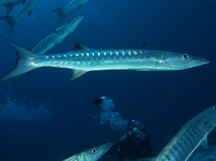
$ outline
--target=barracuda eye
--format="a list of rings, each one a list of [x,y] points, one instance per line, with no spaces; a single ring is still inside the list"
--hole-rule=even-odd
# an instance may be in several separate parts
[[[189,56],[187,54],[183,54],[182,57],[183,59],[187,59]]]
[[[214,109],[212,110],[216,110],[216,107],[215,106],[211,107]]]
[[[97,149],[92,149],[92,151],[90,151],[94,154],[97,153]]]
[[[72,22],[70,20],[66,22],[69,24]]]

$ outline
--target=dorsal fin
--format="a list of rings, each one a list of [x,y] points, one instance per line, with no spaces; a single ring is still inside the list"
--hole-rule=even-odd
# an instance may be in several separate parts
[[[74,50],[91,50],[91,49],[84,45],[76,41],[73,41],[75,48],[74,46]]]

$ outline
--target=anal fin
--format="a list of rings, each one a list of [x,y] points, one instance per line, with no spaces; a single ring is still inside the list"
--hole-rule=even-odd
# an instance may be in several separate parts
[[[71,80],[73,80],[81,76],[87,72],[88,71],[80,70],[73,70],[73,74]]]
[[[200,146],[201,146],[205,149],[209,148],[208,147],[207,138],[207,136],[201,141]]]

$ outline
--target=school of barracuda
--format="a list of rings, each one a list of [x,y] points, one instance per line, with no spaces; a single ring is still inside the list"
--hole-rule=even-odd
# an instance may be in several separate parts
[[[63,53],[51,54],[46,55],[45,53],[62,42],[67,37],[72,33],[81,22],[85,16],[80,15],[68,21],[61,26],[60,26],[68,12],[74,8],[80,9],[88,0],[71,0],[63,7],[58,8],[51,11],[58,14],[59,18],[56,30],[54,30],[30,50],[24,48],[4,37],[0,36],[4,40],[14,48],[17,52],[18,59],[16,60],[16,64],[14,68],[0,78],[0,81],[4,81],[10,79],[15,79],[19,76],[34,69],[45,67],[50,67],[71,69],[73,72],[71,80],[77,78],[90,71],[113,70],[124,70],[147,71],[174,71],[187,69],[210,63],[207,59],[194,56],[184,53],[180,53],[168,51],[147,50],[137,49],[92,49],[78,42],[74,42],[75,47],[74,50]],[[192,153],[201,142],[206,142],[206,137],[216,125],[216,115],[215,113],[216,107],[212,106],[190,121],[185,125],[156,158],[143,159],[147,161],[164,161],[162,160],[171,161],[176,161],[187,160]],[[5,16],[1,16],[0,19],[6,21],[10,27],[10,34],[12,34],[16,22],[26,14],[31,15],[33,9],[40,0],[0,0],[0,5],[7,9]],[[96,161],[114,144],[108,143],[103,145],[96,147],[98,154],[93,154],[91,149],[85,151],[64,160],[78,160],[82,161],[87,160]],[[12,16],[9,16],[14,7],[19,4],[23,4],[18,12]]]

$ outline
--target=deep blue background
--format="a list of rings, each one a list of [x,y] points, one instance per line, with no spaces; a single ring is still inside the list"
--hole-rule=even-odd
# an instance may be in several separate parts
[[[146,49],[163,50],[189,53],[189,54],[206,58],[212,63],[206,65],[181,71],[165,72],[137,72],[133,71],[97,72],[90,72],[71,82],[71,71],[65,69],[43,68],[32,71],[19,77],[19,83],[17,89],[13,92],[13,79],[0,83],[0,104],[5,103],[5,95],[11,92],[11,97],[21,102],[50,102],[55,112],[55,116],[42,124],[19,123],[11,124],[0,124],[0,161],[25,161],[29,160],[34,161],[59,161],[71,155],[97,145],[108,142],[115,142],[122,135],[122,131],[114,131],[108,126],[100,126],[99,121],[88,116],[88,114],[97,114],[101,113],[100,106],[93,107],[89,105],[92,100],[104,95],[113,100],[116,106],[115,110],[121,113],[122,117],[129,120],[134,119],[138,120],[146,126],[151,134],[158,135],[165,135],[177,130],[192,117],[216,102],[216,12],[216,0],[203,1],[199,0],[120,0],[116,1],[104,0],[89,0],[80,10],[74,9],[68,12],[64,22],[81,14],[86,17],[72,34],[58,46],[49,51],[49,53],[67,52],[73,49],[72,40],[79,41],[91,48],[141,48],[142,43],[147,43]],[[0,20],[0,34],[28,49],[33,47],[51,31],[57,27],[58,15],[49,11],[67,4],[68,0],[55,1],[51,0],[41,0],[34,9],[31,17],[25,16],[16,22],[12,36],[9,35],[10,29],[6,22]],[[15,50],[4,41],[0,39],[0,73],[2,74],[13,67],[16,57]],[[19,4],[10,15],[15,14],[21,6]],[[0,7],[0,14],[5,14],[5,9]]]

